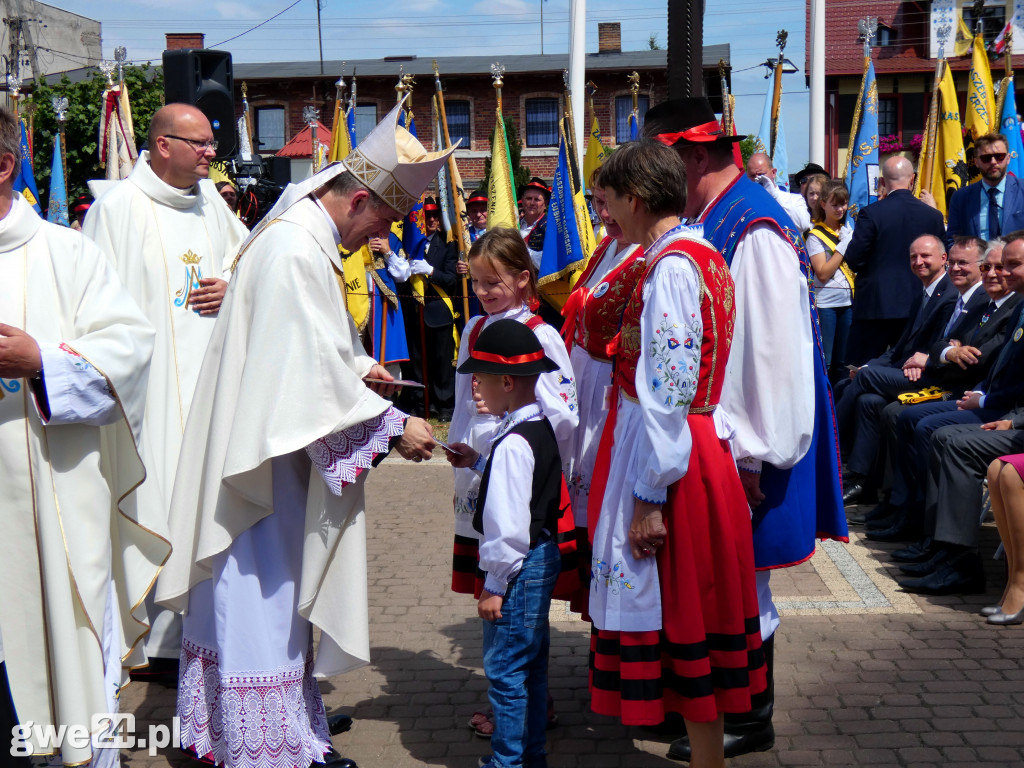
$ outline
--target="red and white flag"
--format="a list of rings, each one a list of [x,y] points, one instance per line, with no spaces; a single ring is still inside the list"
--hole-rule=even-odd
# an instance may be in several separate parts
[[[1006,37],[1014,23],[1014,18],[1012,18],[1001,31],[993,42],[993,50],[997,53],[1003,53],[1006,42]]]

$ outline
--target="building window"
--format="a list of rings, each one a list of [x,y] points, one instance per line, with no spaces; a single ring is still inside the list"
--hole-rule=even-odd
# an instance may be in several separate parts
[[[557,98],[532,98],[525,101],[526,115],[526,147],[534,147],[558,146],[559,141],[559,102]]]
[[[629,124],[629,117],[632,111],[632,95],[623,95],[615,97],[616,143],[621,144],[631,140],[631,134]],[[643,118],[649,107],[649,97],[641,94],[638,98],[639,128],[643,127]]]
[[[258,152],[275,152],[283,147],[285,142],[285,108],[280,106],[271,107],[255,107],[254,130]]]
[[[355,123],[356,143],[361,142],[373,129],[377,124],[377,105],[372,104],[357,104],[355,111]]]
[[[460,147],[464,149],[471,149],[470,114],[470,102],[466,100],[445,101],[445,111],[450,141],[454,145],[461,139]]]
[[[992,43],[1006,25],[1006,9],[1004,5],[991,5],[987,2],[981,11],[980,16],[975,13],[974,4],[968,3],[962,7],[962,16],[965,23],[972,33],[975,33],[979,17],[982,25],[983,38],[986,43]]]
[[[899,135],[900,130],[898,118],[898,102],[896,98],[881,97],[878,101],[877,115],[878,121],[878,136]]]

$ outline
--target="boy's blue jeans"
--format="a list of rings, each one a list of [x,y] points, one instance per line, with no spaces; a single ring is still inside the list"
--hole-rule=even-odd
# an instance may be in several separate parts
[[[548,651],[550,638],[548,617],[552,592],[560,570],[560,554],[556,543],[548,537],[529,552],[519,573],[509,585],[501,609],[502,617],[495,622],[483,621],[483,661],[485,674],[490,682],[489,699],[494,712],[495,729],[491,740],[493,765],[497,768],[546,768],[545,733],[547,722]]]

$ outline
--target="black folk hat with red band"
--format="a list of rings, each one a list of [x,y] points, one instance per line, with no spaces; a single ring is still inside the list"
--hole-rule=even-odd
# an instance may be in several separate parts
[[[652,108],[645,114],[643,133],[645,137],[654,139],[670,147],[680,144],[698,145],[718,142],[731,143],[742,141],[746,136],[729,136],[723,131],[707,98],[703,97],[690,97],[665,101]]]
[[[478,203],[486,204],[488,201],[487,191],[483,189],[479,189],[471,193],[471,194],[467,201],[467,204]]]
[[[431,197],[427,197],[424,201],[422,209],[425,213],[437,212],[438,214],[440,211],[440,207],[437,202],[435,198]]]
[[[550,200],[551,190],[549,186],[548,187],[542,178],[534,177],[524,186],[524,191],[527,189],[535,189],[539,191],[544,195],[546,200]]]
[[[516,320],[502,319],[491,324],[481,332],[469,356],[457,370],[461,373],[527,376],[557,370],[559,365],[545,355],[544,349],[533,330]]]

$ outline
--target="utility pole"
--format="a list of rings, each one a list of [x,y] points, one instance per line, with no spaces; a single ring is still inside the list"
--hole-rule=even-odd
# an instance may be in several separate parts
[[[319,50],[320,74],[324,76],[324,66],[322,41],[321,18],[321,0],[316,0],[317,10],[317,18],[318,34]]]
[[[668,94],[669,99],[704,95],[703,68],[703,0],[668,0],[668,37],[667,48]]]

